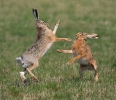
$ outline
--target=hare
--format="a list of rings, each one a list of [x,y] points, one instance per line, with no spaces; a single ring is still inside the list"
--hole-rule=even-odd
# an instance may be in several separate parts
[[[32,70],[36,68],[39,64],[39,60],[50,48],[54,42],[59,41],[69,41],[70,43],[71,39],[69,38],[57,38],[55,34],[59,25],[59,23],[60,21],[57,22],[55,26],[53,32],[50,28],[49,30],[49,25],[43,21],[41,20],[40,19],[38,15],[38,13],[36,9],[32,9],[35,19],[36,17],[36,21],[37,35],[35,41],[30,48],[25,51],[22,55],[21,57],[17,57],[16,60],[21,67],[24,68],[24,71],[22,71],[21,70],[20,75],[22,82],[25,82],[26,81],[26,77],[24,75],[27,71],[33,79],[34,81],[38,82],[38,78],[32,73]]]
[[[57,50],[57,52],[62,53],[67,53],[75,55],[73,56],[75,57],[71,59],[68,63],[69,65],[72,64],[76,59],[80,65],[79,73],[80,75],[81,80],[83,77],[82,72],[86,70],[94,70],[95,72],[94,78],[96,82],[98,79],[97,65],[95,60],[96,59],[94,59],[90,49],[86,42],[87,38],[92,38],[96,39],[100,37],[98,35],[93,33],[94,34],[89,34],[82,32],[80,32],[76,34],[76,39],[73,43],[72,46],[72,50]]]

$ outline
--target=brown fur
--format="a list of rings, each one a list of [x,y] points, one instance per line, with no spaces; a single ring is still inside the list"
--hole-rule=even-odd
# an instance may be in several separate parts
[[[24,75],[26,71],[27,71],[36,82],[38,82],[38,80],[36,76],[31,72],[31,70],[36,68],[39,64],[38,62],[41,57],[45,54],[52,45],[54,42],[59,41],[71,41],[71,39],[67,38],[57,38],[57,36],[55,34],[59,25],[59,20],[56,24],[53,31],[48,27],[49,25],[43,21],[38,18],[38,14],[36,9],[33,9],[33,12],[36,19],[36,26],[38,33],[37,31],[37,35],[35,41],[30,48],[23,53],[21,57],[17,57],[16,59],[19,65],[23,68],[24,68],[24,71],[20,72],[20,76],[23,82],[27,79],[25,77]]]
[[[72,50],[56,50],[59,52],[65,53],[69,53],[74,55],[74,58],[71,59],[68,63],[68,64],[72,64],[76,59],[80,65],[79,74],[80,74],[80,78],[82,78],[82,72],[86,70],[94,70],[95,72],[95,79],[97,82],[98,78],[97,65],[95,59],[94,59],[90,49],[86,42],[87,38],[98,38],[98,35],[96,34],[89,34],[81,32],[80,32],[76,34],[76,40],[73,42],[72,46]]]

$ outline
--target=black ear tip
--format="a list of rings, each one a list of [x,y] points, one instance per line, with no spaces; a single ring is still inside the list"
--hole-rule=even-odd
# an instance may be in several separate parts
[[[33,8],[32,7],[32,11],[37,11],[37,9]]]
[[[32,7],[32,12],[34,12],[34,9]]]
[[[35,18],[38,19],[38,13],[36,9],[34,8],[32,8],[32,12],[33,12]]]

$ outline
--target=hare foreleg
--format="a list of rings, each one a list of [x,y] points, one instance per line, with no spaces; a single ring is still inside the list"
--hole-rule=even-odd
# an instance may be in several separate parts
[[[64,53],[73,54],[72,50],[59,50],[58,48],[57,52],[62,53]]]
[[[55,41],[66,41],[71,42],[71,39],[69,38],[56,38]]]
[[[55,26],[53,32],[55,35],[58,28],[60,21],[58,21]]]
[[[83,55],[79,55],[71,59],[68,63],[69,65],[73,63],[74,61],[79,59],[83,57],[85,55],[81,54]]]

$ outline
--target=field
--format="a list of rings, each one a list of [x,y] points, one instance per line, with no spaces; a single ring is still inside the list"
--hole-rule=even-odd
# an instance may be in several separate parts
[[[116,0],[67,0],[69,1],[63,0],[28,0],[28,2],[24,0],[0,0],[0,52],[1,50],[0,57],[0,96],[1,100],[115,100],[116,98],[116,9]],[[72,38],[72,42],[58,42],[54,43],[50,50],[43,56],[39,63],[39,67],[32,71],[38,77],[39,81],[38,83],[32,81],[32,80],[27,73],[26,76],[28,80],[28,84],[22,84],[20,79],[19,72],[23,70],[22,68],[18,66],[15,60],[16,57],[21,56],[21,54],[31,46],[36,36],[37,31],[35,25],[35,20],[32,14],[32,8],[36,8],[38,11],[41,19],[50,24],[50,28],[53,29],[55,24],[58,20],[62,20],[61,21],[60,25],[56,34],[59,37],[63,37]],[[88,39],[88,43],[95,58],[97,62],[98,67],[99,79],[97,83],[92,81],[93,76],[93,72],[88,71],[84,72],[84,79],[82,80],[79,79],[79,72],[78,74],[79,65],[75,62],[69,66],[66,63],[74,56],[67,54],[60,54],[55,51],[58,49],[70,49],[73,42],[75,38],[75,34],[80,31],[89,33],[93,32],[99,34],[100,38],[96,40]]]

